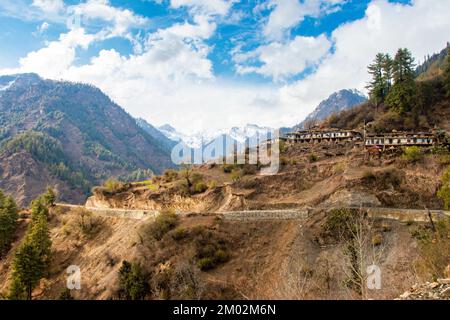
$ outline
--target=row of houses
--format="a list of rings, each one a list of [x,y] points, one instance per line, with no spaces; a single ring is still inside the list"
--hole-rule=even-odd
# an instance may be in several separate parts
[[[379,146],[383,148],[401,146],[432,146],[437,142],[435,132],[395,132],[379,134],[366,134],[362,132],[354,130],[324,129],[313,129],[315,130],[310,130],[288,133],[280,139],[288,143],[300,143],[313,144],[325,142],[332,143],[348,143],[350,142],[363,143],[366,148],[369,148]]]

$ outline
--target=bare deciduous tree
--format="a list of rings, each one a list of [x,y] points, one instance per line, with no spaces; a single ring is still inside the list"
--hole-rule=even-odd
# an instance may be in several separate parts
[[[344,254],[347,260],[344,266],[344,272],[347,277],[347,285],[351,288],[363,299],[368,299],[369,295],[367,282],[369,274],[367,272],[369,266],[378,266],[381,262],[382,257],[385,246],[381,243],[377,243],[374,238],[375,234],[373,226],[373,220],[368,217],[362,209],[355,214],[351,215],[346,224],[346,234],[343,233],[341,238],[344,245]]]

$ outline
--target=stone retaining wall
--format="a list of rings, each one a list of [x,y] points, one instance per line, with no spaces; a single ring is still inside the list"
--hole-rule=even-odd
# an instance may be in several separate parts
[[[429,222],[428,210],[401,209],[381,208],[367,208],[368,215],[371,217],[375,217],[388,219],[392,219],[403,222],[413,221],[416,222]],[[431,215],[434,220],[441,218],[450,216],[448,211],[438,210],[430,210]]]
[[[393,208],[371,207],[348,207],[345,209],[360,210],[367,212],[369,217],[375,218],[379,218],[390,219],[399,221],[404,222],[412,221],[417,222],[429,222],[429,218],[428,214],[429,212],[434,220],[445,217],[450,217],[450,211],[441,210],[401,209]],[[341,209],[337,207],[335,208],[326,207],[328,208],[320,208],[321,207],[313,209],[316,211],[324,210],[329,211],[335,209]]]
[[[274,220],[290,220],[307,219],[309,216],[309,210],[305,209],[301,209],[297,210],[273,210],[251,211],[244,211],[222,212],[219,213],[222,218],[226,220],[239,221],[251,221]]]
[[[151,218],[153,219],[157,217],[161,212],[154,210],[142,210],[126,209],[108,208],[90,207],[80,206],[65,204],[57,204],[58,207],[67,208],[83,208],[95,214],[105,216],[125,218],[142,220]]]
[[[219,212],[211,213],[219,216],[226,220],[233,221],[259,221],[282,220],[299,220],[306,219],[314,214],[324,210],[328,211],[336,208],[324,207],[310,208],[306,208],[283,210],[266,210]],[[352,207],[350,209],[356,210],[360,209],[367,212],[370,217],[375,218],[379,218],[390,219],[405,222],[411,221],[418,222],[429,222],[428,210],[368,207],[364,208]],[[145,219],[155,219],[161,212],[153,210],[144,210],[122,209],[109,208],[87,207],[65,204],[57,204],[58,207],[69,208],[76,208],[81,207],[94,213],[100,215],[107,216],[142,220]],[[434,220],[444,217],[450,217],[450,212],[442,210],[429,210]],[[180,215],[186,215],[190,213],[176,212]]]

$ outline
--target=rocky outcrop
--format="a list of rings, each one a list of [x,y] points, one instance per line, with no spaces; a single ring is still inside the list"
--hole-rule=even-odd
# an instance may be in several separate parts
[[[436,282],[427,282],[423,284],[415,284],[412,288],[401,295],[398,300],[450,300],[450,279],[440,279]]]
[[[344,189],[336,192],[330,196],[327,200],[320,204],[321,207],[361,207],[359,206],[366,207],[376,207],[381,206],[381,202],[377,198],[377,197],[372,194],[367,193],[358,191],[353,191]]]

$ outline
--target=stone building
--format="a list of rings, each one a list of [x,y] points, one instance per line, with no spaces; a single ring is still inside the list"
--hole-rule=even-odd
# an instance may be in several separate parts
[[[375,134],[369,134],[365,136],[364,143],[366,148],[377,146],[384,148],[390,147],[405,146],[431,146],[435,144],[436,140],[434,133],[422,133],[424,132],[417,133],[395,132],[391,133]]]
[[[300,143],[306,143],[311,144],[325,142],[330,142],[335,143],[344,142],[359,141],[363,140],[363,136],[360,132],[353,130],[326,129],[320,130],[316,129],[315,130],[311,130],[294,132],[286,134],[283,139],[287,142]]]

